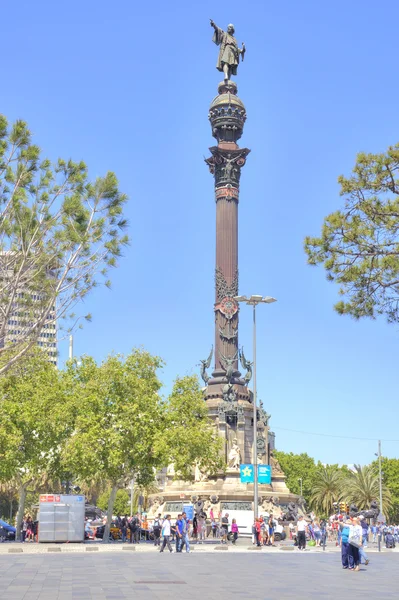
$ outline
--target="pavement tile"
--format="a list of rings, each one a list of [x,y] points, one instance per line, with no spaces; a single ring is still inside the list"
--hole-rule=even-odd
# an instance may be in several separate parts
[[[159,557],[156,552],[137,553],[133,556],[128,553],[82,553],[25,555],[23,561],[19,555],[0,555],[0,572],[2,576],[0,591],[0,600],[174,600],[182,598],[189,600],[220,600],[224,598],[233,598],[237,600],[308,600],[312,598],[352,598],[382,597],[386,600],[398,599],[397,590],[399,586],[399,557],[394,553],[373,554],[369,568],[363,567],[360,573],[353,574],[341,569],[339,553],[269,553],[263,552],[234,553],[199,553],[194,556],[185,554]],[[160,583],[140,584],[135,581],[159,581]],[[186,584],[173,584],[172,581],[184,581]],[[317,585],[308,585],[316,581]]]

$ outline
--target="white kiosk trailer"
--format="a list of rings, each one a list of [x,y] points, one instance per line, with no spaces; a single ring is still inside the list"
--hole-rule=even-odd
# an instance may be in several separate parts
[[[41,494],[39,500],[39,527],[38,540],[40,543],[45,542],[84,542],[85,508],[85,496],[79,495]]]

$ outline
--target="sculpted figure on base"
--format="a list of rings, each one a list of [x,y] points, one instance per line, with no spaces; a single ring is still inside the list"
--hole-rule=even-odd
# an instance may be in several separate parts
[[[242,45],[242,49],[239,48],[237,41],[234,35],[235,30],[233,25],[229,24],[226,32],[220,28],[210,19],[210,23],[214,30],[213,42],[220,47],[218,60],[216,69],[224,73],[224,78],[225,84],[231,77],[231,75],[236,75],[240,56],[244,59],[246,49],[244,42]]]
[[[208,382],[210,378],[206,371],[210,366],[213,354],[213,347],[212,345],[211,351],[207,359],[201,360],[200,359],[201,367],[201,377],[206,385],[207,385]]]
[[[235,438],[234,437],[233,442],[228,457],[228,467],[230,468],[237,469],[237,471],[240,467],[241,457],[241,453],[240,448],[237,443],[237,439]]]

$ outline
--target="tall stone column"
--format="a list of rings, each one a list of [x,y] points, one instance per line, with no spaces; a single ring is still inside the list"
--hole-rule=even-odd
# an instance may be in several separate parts
[[[211,157],[205,160],[215,180],[216,221],[215,306],[215,319],[214,369],[205,394],[206,399],[215,398],[223,398],[227,400],[249,400],[249,393],[238,369],[239,354],[238,333],[239,305],[233,298],[238,295],[238,211],[240,174],[250,150],[246,148],[239,148],[237,142],[241,136],[246,118],[245,106],[237,95],[237,85],[232,80],[218,85],[218,94],[210,105],[209,117],[212,128],[212,135],[216,138],[218,145],[210,148]]]

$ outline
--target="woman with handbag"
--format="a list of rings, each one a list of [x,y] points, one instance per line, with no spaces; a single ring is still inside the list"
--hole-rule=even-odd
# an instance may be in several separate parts
[[[359,571],[360,569],[359,565],[360,563],[359,549],[362,545],[362,528],[359,519],[355,517],[352,521],[352,524],[349,529],[349,549],[348,547],[349,570]]]
[[[350,544],[349,543],[350,528],[352,525],[351,519],[347,519],[345,524],[342,526],[341,535],[341,551],[342,569],[349,569],[349,548]]]

